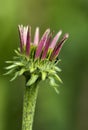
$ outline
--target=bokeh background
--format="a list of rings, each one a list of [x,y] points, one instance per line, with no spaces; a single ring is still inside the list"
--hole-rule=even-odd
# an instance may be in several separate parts
[[[64,83],[59,86],[60,94],[58,95],[49,87],[47,83],[46,84],[42,83],[39,92],[36,109],[33,129],[36,130],[88,130],[88,0],[18,0],[0,0],[0,130],[21,130],[22,114],[23,91],[24,89],[24,78],[20,77],[11,83],[9,80],[12,76],[5,76],[1,75],[5,72],[4,68],[6,65],[4,61],[11,60],[14,54],[14,50],[19,46],[19,40],[17,26],[18,24],[22,24],[26,25],[28,24],[32,26],[32,37],[36,26],[40,26],[41,36],[45,29],[49,27],[56,32],[60,29],[62,29],[63,33],[68,32],[70,36],[68,40],[63,47],[59,57],[62,61],[60,62],[59,66],[63,71],[59,74],[62,79]]]

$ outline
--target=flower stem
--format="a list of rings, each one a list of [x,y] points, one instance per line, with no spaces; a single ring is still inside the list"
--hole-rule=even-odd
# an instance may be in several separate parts
[[[35,109],[36,102],[38,91],[39,85],[38,87],[36,82],[34,85],[30,86],[26,86],[25,89],[24,95],[23,110],[23,115],[22,126],[22,130],[32,130],[33,120]]]

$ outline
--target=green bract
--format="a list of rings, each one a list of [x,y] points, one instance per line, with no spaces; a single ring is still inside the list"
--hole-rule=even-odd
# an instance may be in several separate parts
[[[16,55],[13,59],[13,61],[6,61],[11,65],[5,68],[8,70],[10,70],[5,74],[8,74],[13,73],[14,75],[12,79],[10,80],[12,81],[17,77],[23,75],[26,77],[26,86],[30,86],[36,83],[40,80],[44,81],[44,80],[48,79],[50,84],[54,89],[55,87],[56,92],[58,92],[57,86],[58,88],[58,83],[55,83],[58,81],[62,83],[61,79],[60,78],[56,73],[62,71],[58,68],[57,64],[59,61],[57,58],[64,43],[67,39],[68,39],[69,35],[68,33],[64,34],[64,36],[59,40],[60,37],[62,33],[62,30],[61,30],[52,38],[53,37],[53,33],[51,32],[49,28],[45,31],[41,38],[40,39],[39,27],[37,27],[35,31],[34,39],[32,42],[31,33],[31,28],[30,26],[26,26],[20,25],[18,26],[20,41],[20,48],[17,50],[15,50]]]
[[[27,81],[26,86],[30,86],[35,83],[38,81],[36,80],[43,80],[43,81],[47,79],[49,79],[49,82],[50,84],[56,91],[58,94],[58,88],[57,90],[58,84],[55,82],[58,81],[62,83],[62,81],[58,75],[57,76],[57,72],[58,72],[62,71],[57,67],[57,63],[61,60],[53,61],[48,60],[48,57],[45,59],[44,60],[40,59],[34,59],[33,57],[33,53],[35,53],[35,50],[32,46],[31,49],[30,57],[28,57],[25,55],[20,53],[19,48],[17,52],[17,50],[15,50],[16,55],[17,56],[13,57],[13,61],[7,61],[5,62],[10,64],[11,65],[5,68],[9,71],[6,73],[5,74],[5,75],[13,73],[11,74],[14,74],[13,78],[9,81],[12,81],[18,77],[19,76],[23,75],[25,76]]]
[[[16,56],[12,58],[14,59],[11,61],[6,61],[6,63],[11,64],[7,67],[6,68],[7,72],[5,75],[11,74],[11,73],[13,74],[13,78],[9,81],[12,81],[18,77],[23,75],[26,79],[26,86],[24,92],[23,110],[22,129],[23,130],[32,130],[33,120],[35,109],[36,102],[39,86],[39,81],[43,81],[48,80],[50,85],[54,88],[57,93],[59,92],[58,89],[58,82],[61,82],[62,84],[62,81],[58,75],[57,73],[61,71],[57,64],[61,60],[58,60],[58,56],[62,47],[64,43],[68,38],[68,33],[67,33],[59,40],[60,37],[62,33],[61,29],[53,38],[53,33],[51,32],[49,28],[45,31],[41,38],[40,39],[39,27],[37,27],[35,31],[34,39],[32,42],[31,33],[31,28],[30,26],[26,26],[20,25],[18,26],[20,41],[20,48],[17,50],[15,50]]]

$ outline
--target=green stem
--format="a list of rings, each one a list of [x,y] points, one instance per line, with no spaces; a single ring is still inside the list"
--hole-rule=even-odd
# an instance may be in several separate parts
[[[36,100],[38,92],[38,88],[39,88],[37,85],[37,83],[33,84],[35,85],[25,87],[24,97],[23,108],[23,115],[22,126],[22,130],[32,130],[33,120],[35,110]]]

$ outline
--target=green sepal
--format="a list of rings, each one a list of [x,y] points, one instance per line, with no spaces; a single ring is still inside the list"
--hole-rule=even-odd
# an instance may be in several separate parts
[[[49,70],[50,75],[51,74],[55,74],[56,72],[57,71],[50,69],[52,70]]]
[[[14,59],[18,60],[21,58],[17,56],[14,56],[13,59],[16,60]]]
[[[61,83],[63,83],[63,82],[60,77],[56,74],[54,74],[55,78]]]
[[[42,71],[41,73],[42,75],[42,80],[45,80],[47,76],[47,72]]]
[[[19,76],[23,75],[24,71],[25,73],[25,68],[22,68],[19,72]]]
[[[18,66],[14,64],[11,65],[7,67],[4,68],[6,69],[9,70],[7,69],[11,69]]]
[[[14,61],[5,61],[5,63],[14,63]]]
[[[59,93],[58,86],[59,85],[55,83],[55,79],[54,78],[49,76],[50,83],[49,81],[50,86],[52,86],[55,90],[57,94]]]
[[[49,75],[56,79],[57,80],[61,83],[63,83],[63,82],[59,76],[55,73],[50,73]]]
[[[3,74],[4,75],[8,75],[12,73],[13,73],[14,69],[12,69]]]
[[[22,56],[22,54],[21,54],[16,50],[14,50],[15,52],[18,56]]]
[[[20,72],[16,72],[14,75],[14,77],[9,81],[12,81],[16,79],[18,77],[19,73]]]
[[[30,68],[30,73],[33,73],[36,69],[37,68],[31,67]]]
[[[35,83],[39,76],[37,75],[32,74],[30,79],[28,81],[26,85],[26,86],[30,86]]]
[[[50,79],[50,85],[53,86],[53,87],[57,93],[59,92],[58,89],[58,84],[57,80],[58,81],[62,83],[62,81],[58,75],[56,74],[61,71],[60,67],[59,69],[57,65],[60,60],[57,60],[49,61],[48,57],[45,59],[44,60],[40,59],[34,59],[34,57],[33,56],[36,49],[36,48],[31,47],[32,51],[31,50],[30,54],[31,52],[30,57],[28,57],[24,54],[26,53],[20,53],[20,51],[19,50],[15,50],[15,54],[16,52],[17,56],[13,58],[13,61],[7,61],[5,62],[10,64],[11,65],[5,68],[9,71],[3,75],[5,75],[9,74],[13,72],[15,74],[13,78],[9,81],[12,81],[18,76],[24,75],[25,76],[27,80],[27,84],[25,85],[29,86],[35,83],[36,83],[36,82],[38,79],[39,78],[44,81],[44,80],[49,79]]]
[[[15,62],[14,65],[20,66],[24,66],[24,64],[20,62]]]
[[[59,72],[61,72],[61,69],[59,67],[55,66],[55,70]]]

